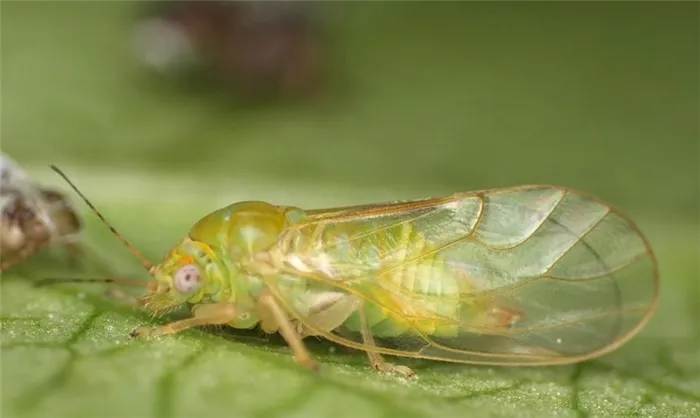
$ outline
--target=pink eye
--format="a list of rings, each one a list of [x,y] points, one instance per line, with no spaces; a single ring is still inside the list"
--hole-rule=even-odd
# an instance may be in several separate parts
[[[174,274],[174,284],[177,290],[181,293],[190,293],[198,290],[201,286],[201,277],[200,272],[197,266],[193,264],[189,264],[182,267]]]

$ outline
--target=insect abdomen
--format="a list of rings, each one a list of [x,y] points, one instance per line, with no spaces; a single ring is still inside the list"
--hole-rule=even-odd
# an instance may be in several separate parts
[[[386,266],[380,275],[369,280],[365,280],[358,286],[361,293],[367,295],[369,299],[376,302],[365,302],[364,307],[367,324],[372,335],[379,337],[398,337],[414,328],[426,334],[448,337],[457,335],[459,331],[454,318],[459,314],[461,285],[442,257],[435,255],[422,257],[418,260],[412,260],[413,255],[431,252],[430,244],[408,224],[402,224],[388,229],[378,235],[378,239],[366,240],[360,239],[355,243],[352,258],[366,260],[369,264],[378,263]],[[357,312],[348,318],[345,325],[353,331],[360,331],[360,318]]]
[[[440,267],[440,260],[435,260],[434,264],[423,262],[412,265],[410,271],[394,273],[392,279],[392,283],[402,282],[400,294],[404,295],[401,299],[397,299],[396,294],[390,294],[385,290],[374,290],[374,299],[379,303],[365,303],[364,307],[366,318],[371,334],[378,337],[398,337],[407,333],[412,334],[413,327],[424,334],[446,337],[458,335],[459,330],[455,320],[459,307],[459,294],[457,284],[454,277]],[[353,322],[351,317],[348,326]]]

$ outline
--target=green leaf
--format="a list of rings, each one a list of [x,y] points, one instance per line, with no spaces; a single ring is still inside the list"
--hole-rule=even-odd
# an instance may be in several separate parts
[[[689,231],[697,229],[697,222],[654,228],[654,222],[647,222],[660,260],[664,282],[661,308],[646,329],[622,349],[600,359],[573,366],[533,368],[478,367],[399,359],[395,362],[411,366],[419,376],[417,381],[374,373],[363,354],[319,341],[308,341],[313,353],[324,363],[318,377],[297,366],[280,337],[267,338],[255,332],[219,330],[193,330],[174,336],[137,341],[127,335],[136,327],[154,323],[151,318],[104,296],[103,286],[32,287],[31,280],[49,275],[76,275],[58,249],[39,256],[13,273],[3,275],[1,291],[2,355],[2,415],[6,417],[189,417],[193,416],[290,417],[321,416],[348,417],[433,417],[477,415],[481,417],[694,417],[700,410],[700,375],[699,322],[697,244]],[[144,213],[150,206],[113,195],[115,188],[107,187],[113,198],[104,193],[94,198],[116,225],[152,258],[158,258],[197,217],[193,214],[213,200],[178,204],[178,212],[158,220],[135,218],[133,214]],[[106,249],[120,271],[129,275],[140,274],[138,266],[91,214],[87,216],[90,243]],[[280,193],[271,188],[263,190],[272,197]],[[85,260],[84,269],[98,270]],[[329,195],[319,188],[317,195]]]

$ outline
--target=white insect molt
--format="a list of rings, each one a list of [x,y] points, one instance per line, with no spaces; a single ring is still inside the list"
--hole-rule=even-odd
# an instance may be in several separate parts
[[[3,248],[8,249],[14,251],[20,248],[24,245],[26,241],[26,237],[19,226],[15,225],[6,225],[3,223],[0,227],[0,244]]]
[[[28,183],[35,184],[34,180],[13,160],[5,154],[0,154],[0,177],[2,181],[2,188],[15,187],[19,183]]]
[[[195,50],[189,36],[181,25],[166,19],[150,19],[139,24],[134,33],[132,44],[134,54],[142,63],[160,72],[167,72],[181,66],[191,64],[195,58]]]
[[[51,239],[54,239],[56,235],[56,227],[52,221],[47,203],[42,199],[40,185],[17,163],[6,154],[0,154],[0,199],[1,205],[0,210],[4,211],[14,204],[17,199],[24,199],[27,205],[32,208],[34,215],[42,221],[50,232]]]
[[[0,154],[0,175],[1,183],[3,187],[12,180],[13,173],[12,167],[11,163],[4,155]]]

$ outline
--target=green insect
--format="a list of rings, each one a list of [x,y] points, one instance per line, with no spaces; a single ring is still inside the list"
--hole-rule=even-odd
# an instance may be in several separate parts
[[[156,314],[165,313],[183,304],[191,305],[192,317],[158,327],[138,328],[131,333],[136,337],[174,334],[199,325],[220,324],[244,330],[259,325],[266,333],[282,333],[299,364],[313,370],[319,366],[302,341],[311,335],[366,352],[375,370],[413,375],[410,368],[385,362],[383,355],[475,364],[533,366],[568,364],[602,356],[630,340],[645,325],[657,306],[660,287],[657,265],[649,244],[632,221],[606,203],[573,190],[551,186],[526,186],[461,193],[446,197],[394,203],[306,211],[299,208],[252,201],[236,203],[213,212],[198,221],[157,266],[148,261],[121,236],[58,168],[52,166],[143,264],[152,279],[147,282],[105,279],[101,281],[146,287],[147,293],[137,304]]]

